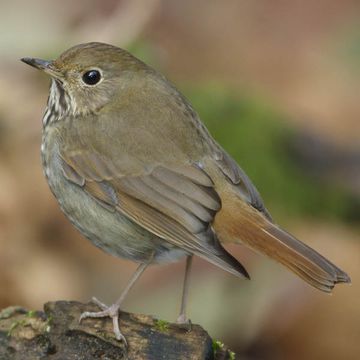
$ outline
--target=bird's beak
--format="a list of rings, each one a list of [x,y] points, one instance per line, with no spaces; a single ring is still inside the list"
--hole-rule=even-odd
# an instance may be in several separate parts
[[[21,61],[35,68],[43,71],[53,77],[60,79],[63,77],[61,73],[54,66],[53,61],[44,60],[35,58],[32,58],[26,57],[21,59]]]

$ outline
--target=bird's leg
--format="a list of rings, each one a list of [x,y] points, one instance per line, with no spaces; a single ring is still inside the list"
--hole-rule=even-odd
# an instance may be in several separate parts
[[[186,264],[184,280],[181,304],[179,318],[178,316],[177,323],[180,324],[186,324],[190,325],[191,323],[189,319],[187,319],[186,314],[186,308],[188,295],[190,280],[190,275],[192,263],[193,256],[189,255],[186,260]]]
[[[146,262],[139,265],[135,272],[133,274],[117,301],[113,305],[109,306],[104,304],[95,298],[91,300],[100,307],[103,311],[95,312],[85,312],[81,314],[79,321],[80,322],[85,318],[111,317],[113,322],[113,328],[115,336],[117,340],[123,340],[126,345],[127,343],[125,338],[122,334],[119,328],[119,315],[120,307],[123,301],[132,287],[146,269],[150,262]]]

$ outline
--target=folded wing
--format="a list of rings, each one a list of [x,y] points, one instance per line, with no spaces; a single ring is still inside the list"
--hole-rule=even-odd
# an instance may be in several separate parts
[[[178,166],[156,166],[151,170],[144,171],[144,175],[128,176],[121,176],[121,170],[109,160],[95,153],[72,156],[63,152],[61,163],[65,177],[79,186],[102,205],[110,211],[119,211],[149,231],[168,242],[189,252],[197,255],[233,274],[239,276],[248,277],[247,272],[239,262],[222,248],[211,226],[216,213],[221,209],[221,201],[213,185],[211,178],[201,169],[195,165],[185,164]]]

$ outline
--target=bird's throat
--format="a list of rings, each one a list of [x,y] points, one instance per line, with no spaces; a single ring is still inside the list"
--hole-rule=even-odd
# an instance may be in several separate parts
[[[63,85],[60,81],[56,79],[52,79],[47,105],[43,118],[43,125],[44,127],[51,123],[58,121],[71,112],[71,101],[70,97],[64,89]]]

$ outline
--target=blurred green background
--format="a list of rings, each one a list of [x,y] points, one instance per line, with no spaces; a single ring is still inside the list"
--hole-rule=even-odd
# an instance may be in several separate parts
[[[359,237],[360,211],[360,2],[355,0],[281,1],[253,0],[204,1],[146,0],[65,1],[61,2],[5,0],[0,2],[0,63],[2,71],[0,78],[0,308],[13,304],[39,309],[45,301],[64,299],[88,300],[94,295],[109,304],[116,299],[136,265],[102,253],[81,237],[61,213],[46,184],[40,165],[41,118],[46,102],[49,79],[19,62],[19,58],[28,56],[53,59],[73,44],[90,41],[103,41],[126,48],[169,77],[193,104],[212,134],[237,161],[253,180],[276,221],[348,272],[352,278],[353,286],[338,286],[331,297],[312,289],[282,267],[239,246],[230,249],[249,271],[253,281],[241,281],[198,259],[195,263],[189,302],[189,314],[193,322],[203,325],[213,337],[226,343],[242,359],[357,359],[359,352],[360,330],[360,241]],[[125,303],[125,310],[152,314],[171,321],[176,319],[180,299],[184,262],[154,267],[147,271]]]

